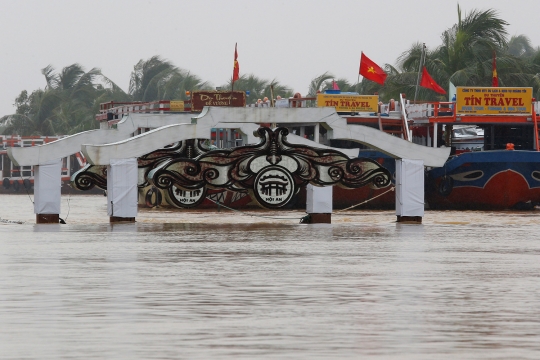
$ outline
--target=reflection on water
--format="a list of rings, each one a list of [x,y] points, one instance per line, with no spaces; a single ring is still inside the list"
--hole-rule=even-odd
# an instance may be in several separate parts
[[[27,221],[24,225],[0,223],[0,358],[161,358],[358,358],[362,357],[406,359],[461,358],[538,359],[540,352],[540,242],[535,238],[540,229],[540,212],[427,212],[422,226],[396,224],[393,211],[334,213],[331,225],[298,225],[302,211],[272,212],[250,211],[255,214],[287,218],[283,220],[252,217],[233,212],[141,210],[136,224],[108,224],[104,197],[72,196],[67,225],[35,225],[30,201],[21,196],[0,196],[3,203],[19,204],[0,210],[0,218]],[[61,218],[67,214],[67,199],[63,199]]]

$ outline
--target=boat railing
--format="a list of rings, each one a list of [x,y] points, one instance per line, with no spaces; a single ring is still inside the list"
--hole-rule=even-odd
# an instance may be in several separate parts
[[[183,100],[184,106],[183,111],[175,109],[171,110],[171,100],[158,100],[160,101],[142,102],[109,102],[100,104],[100,113],[96,115],[96,120],[101,121],[108,121],[111,125],[121,120],[124,115],[131,113],[153,113],[176,112],[188,112],[191,108],[191,100]]]
[[[301,97],[295,98],[291,97],[286,99],[278,99],[274,101],[274,107],[285,108],[297,108],[316,107],[316,97]],[[258,102],[251,104],[247,104],[246,107],[250,107],[265,108],[272,107],[270,100],[265,102]]]
[[[100,104],[100,113],[96,115],[96,120],[100,121],[108,121],[111,126],[122,119],[123,115],[126,115],[130,113],[157,113],[182,112],[175,109],[171,109],[171,100],[158,100],[160,101],[144,102],[109,102]],[[292,98],[286,99],[281,99],[281,101],[275,103],[275,107],[303,108],[316,106],[316,97],[302,97]],[[191,100],[185,100],[183,112],[190,112],[191,108]],[[249,107],[270,107],[270,102],[264,103],[246,105]]]
[[[410,104],[406,105],[407,109],[407,114],[409,119],[414,120],[425,119],[431,117],[450,117],[454,115],[453,111],[454,107],[454,102],[429,102],[427,103],[422,103]]]
[[[9,135],[0,135],[0,147],[6,148],[9,147],[27,147],[41,145],[49,143],[58,140],[64,136],[31,136]]]
[[[305,107],[316,107],[316,97],[302,97],[298,98],[290,98],[288,99],[289,103],[289,107],[293,107],[291,108],[298,107],[296,108]]]
[[[405,140],[412,141],[411,137],[411,133],[410,133],[408,124],[407,113],[405,110],[405,98],[404,94],[399,93],[399,102],[400,106],[404,129]]]

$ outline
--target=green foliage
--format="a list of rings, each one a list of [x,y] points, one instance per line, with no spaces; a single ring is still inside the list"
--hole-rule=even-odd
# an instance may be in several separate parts
[[[528,38],[524,35],[513,36],[508,41],[507,22],[499,17],[496,11],[491,9],[483,11],[473,10],[468,14],[463,15],[458,4],[458,22],[441,34],[441,44],[434,49],[426,49],[424,63],[428,71],[438,84],[447,89],[450,81],[457,86],[492,86],[492,62],[493,52],[496,53],[499,86],[532,86],[538,99],[540,95],[540,49],[532,47]],[[405,93],[407,98],[414,99],[424,44],[416,42],[398,58],[396,67],[386,64],[384,68],[388,75],[384,86],[365,79],[358,84],[342,87],[338,79],[341,91],[353,88],[360,94],[378,94],[383,101],[398,97],[400,93]],[[323,90],[329,87],[327,80],[333,76],[328,72],[312,80],[310,87],[310,94],[315,94],[317,90]],[[431,90],[418,87],[418,99],[432,101],[448,100],[446,96],[438,94]]]
[[[95,119],[99,106],[100,100],[108,99],[102,102],[113,100],[128,100],[127,95],[117,86],[101,74],[100,69],[94,68],[87,72],[77,63],[63,68],[58,74],[53,67],[49,65],[42,70],[46,83],[45,89],[34,90],[29,96],[27,91],[23,90],[15,100],[14,105],[16,109],[15,114],[8,115],[0,118],[0,125],[4,126],[4,133],[8,134],[31,135],[52,135],[71,134],[96,128],[98,124]],[[106,89],[98,80],[110,86]]]
[[[187,100],[186,91],[214,89],[210,84],[199,77],[177,67],[170,62],[154,55],[150,59],[138,61],[131,74],[128,94],[125,92],[96,68],[86,72],[80,64],[73,64],[65,67],[58,72],[50,65],[41,70],[45,80],[45,88],[36,90],[30,94],[25,89],[16,97],[14,105],[16,109],[15,113],[0,118],[0,127],[3,133],[25,135],[67,135],[97,128],[98,124],[94,116],[99,113],[100,104],[112,101],[117,102],[171,100]],[[235,84],[235,90],[249,90],[251,94],[247,101],[254,102],[259,98],[271,97],[271,88],[274,96],[291,97],[293,91],[276,80],[264,80],[252,75],[244,75]],[[231,88],[231,82],[222,88]]]
[[[312,79],[309,86],[308,91],[307,97],[315,97],[318,92],[324,90],[323,88],[328,80],[330,80],[334,78],[334,77],[331,73],[327,72],[324,73]]]
[[[246,97],[246,104],[252,104],[256,103],[258,99],[262,100],[266,97],[270,99],[272,96],[272,88],[274,98],[280,96],[283,98],[287,98],[293,96],[292,90],[288,87],[279,83],[276,79],[270,80],[262,79],[252,74],[247,75],[242,75],[234,84],[234,90],[245,91],[249,91],[249,96]],[[224,90],[232,90],[232,77],[228,84],[220,86]]]
[[[147,60],[140,60],[135,66],[131,76],[129,92],[132,97],[133,101],[145,101],[143,102],[162,100],[186,100],[186,91],[210,89],[210,85],[206,82],[184,70],[178,68],[168,61],[162,59],[158,56],[154,56]]]

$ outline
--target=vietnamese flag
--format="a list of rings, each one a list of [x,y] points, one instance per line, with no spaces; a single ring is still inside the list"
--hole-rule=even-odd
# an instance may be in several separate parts
[[[496,68],[496,55],[495,51],[493,51],[492,70],[492,87],[498,87],[498,76]]]
[[[365,78],[383,85],[387,76],[383,69],[371,60],[362,52],[361,57],[359,73],[361,75]]]
[[[436,83],[427,71],[427,70],[425,66],[423,68],[421,81],[420,82],[420,86],[430,89],[440,94],[446,94],[446,91]]]
[[[239,64],[237,60],[238,56],[237,51],[237,44],[235,44],[234,63],[233,73],[232,82],[233,83],[239,79]]]

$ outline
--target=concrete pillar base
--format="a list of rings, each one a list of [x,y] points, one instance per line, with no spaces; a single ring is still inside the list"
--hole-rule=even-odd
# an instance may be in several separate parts
[[[135,217],[122,217],[110,216],[110,223],[123,222],[135,222]]]
[[[36,214],[36,224],[59,224],[59,214]]]
[[[330,224],[331,222],[331,213],[312,213],[308,215],[310,215],[311,221],[308,223],[314,224],[325,223]]]
[[[420,216],[399,216],[398,214],[397,218],[397,222],[399,223],[418,224],[422,224],[422,217]]]

